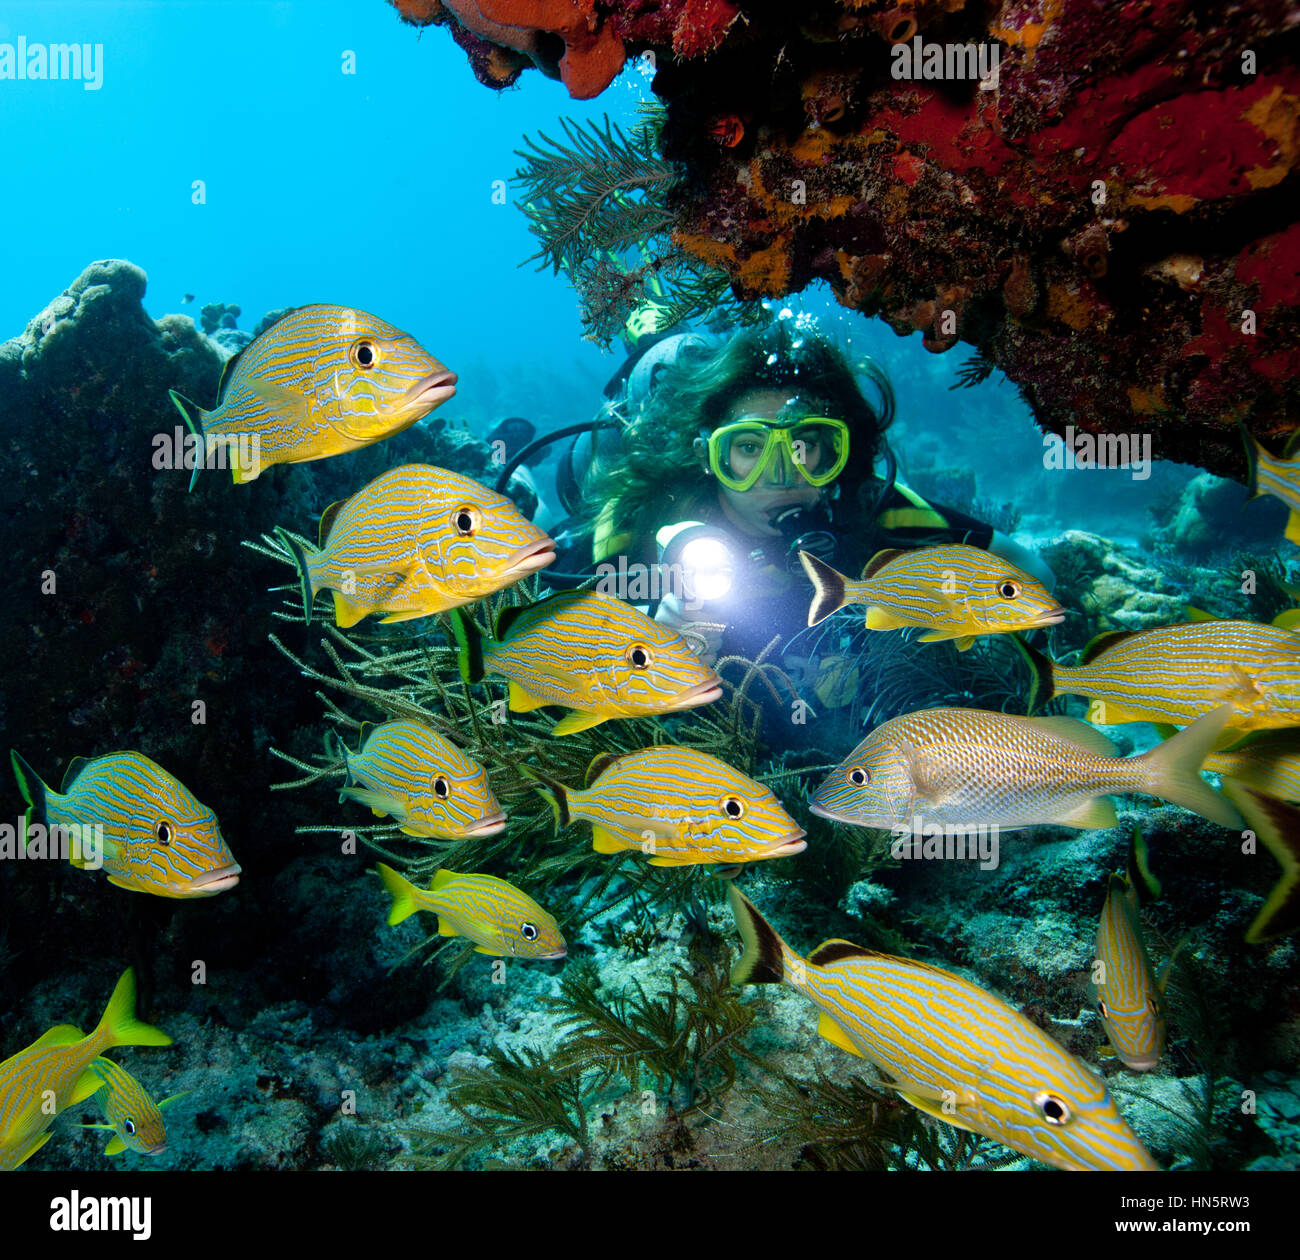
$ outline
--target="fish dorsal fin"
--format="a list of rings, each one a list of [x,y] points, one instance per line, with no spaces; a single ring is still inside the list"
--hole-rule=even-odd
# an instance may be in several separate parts
[[[1280,613],[1273,620],[1271,624],[1275,627],[1287,630],[1295,631],[1300,630],[1300,608],[1291,608]]]
[[[60,793],[66,795],[79,775],[90,763],[90,758],[77,756],[69,763],[61,784]]]
[[[442,890],[458,877],[456,873],[452,872],[446,868],[440,868],[435,873],[429,886],[429,891],[437,891]]]
[[[324,550],[331,530],[340,511],[347,500],[341,500],[332,503],[324,509],[319,520],[318,533],[318,549]]]
[[[842,939],[829,939],[817,947],[809,957],[808,962],[821,966],[848,958],[863,957],[867,958],[878,957],[879,955],[856,944]]]
[[[219,406],[225,395],[234,375],[237,363],[252,342],[249,342],[234,353],[224,364],[219,381],[217,396],[217,405]]]
[[[604,771],[618,759],[616,755],[608,752],[597,753],[588,766],[584,779],[584,786],[590,788]]]
[[[1081,720],[1067,716],[1049,716],[1045,717],[1026,719],[1041,730],[1066,740],[1092,753],[1103,756],[1112,757],[1117,756],[1117,750],[1112,741],[1099,731]]]
[[[365,721],[361,724],[359,735],[358,754],[363,751],[367,741],[373,734],[379,724],[367,721]]]
[[[906,554],[906,549],[883,549],[875,553],[863,568],[860,580],[866,581],[874,577],[887,564],[900,556]]]
[[[1135,829],[1130,851],[1128,870],[1128,880],[1136,891],[1140,899],[1149,899],[1158,897],[1162,890],[1161,882],[1150,869],[1148,845],[1142,828],[1138,825]]]
[[[75,1026],[68,1024],[53,1027],[46,1031],[33,1045],[47,1047],[59,1045],[68,1045],[77,1043],[85,1038],[84,1032]]]
[[[1079,661],[1080,666],[1092,663],[1096,657],[1109,648],[1130,637],[1135,631],[1119,630],[1102,633],[1096,636],[1086,645],[1081,654]]]
[[[1195,606],[1187,605],[1185,609],[1185,615],[1188,622],[1200,622],[1213,621],[1218,619],[1215,615],[1205,610]]]
[[[512,626],[524,612],[529,610],[528,606],[522,605],[515,605],[501,610],[496,619],[493,632],[498,640],[502,640],[509,632]]]

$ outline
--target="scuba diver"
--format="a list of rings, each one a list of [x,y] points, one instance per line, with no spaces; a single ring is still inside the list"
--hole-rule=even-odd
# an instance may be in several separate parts
[[[657,618],[702,641],[707,660],[734,653],[754,660],[777,634],[786,646],[806,627],[811,591],[797,556],[802,549],[843,572],[856,574],[882,548],[959,543],[991,550],[1052,586],[1052,575],[1038,558],[990,526],[953,509],[930,503],[896,479],[885,433],[894,415],[894,393],[884,372],[874,364],[864,366],[877,400],[868,402],[849,363],[829,340],[781,321],[762,328],[743,330],[718,346],[694,334],[658,343],[651,352],[659,369],[648,397],[639,401],[631,387],[640,365],[632,368],[620,452],[599,458],[586,487],[593,562],[632,573],[658,565]],[[883,478],[874,472],[878,459],[887,465]]]

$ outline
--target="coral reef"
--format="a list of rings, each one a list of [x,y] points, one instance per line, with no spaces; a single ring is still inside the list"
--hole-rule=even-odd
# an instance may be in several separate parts
[[[1020,387],[1046,430],[1150,433],[1156,455],[1239,477],[1244,467],[1237,421],[1267,440],[1289,430],[1300,377],[1300,228],[1290,214],[1300,153],[1300,75],[1288,50],[1289,6],[1282,0],[1242,7],[1223,0],[1197,7],[1178,0],[1105,6],[1070,0],[977,6],[957,0],[890,7],[843,0],[737,5],[725,0],[391,0],[409,21],[447,23],[484,46],[472,59],[481,80],[500,88],[529,63],[562,77],[575,96],[590,96],[607,84],[625,58],[654,54],[654,91],[667,108],[661,154],[681,166],[673,241],[683,254],[729,274],[736,296],[782,295],[826,279],[844,306],[886,318],[901,335],[918,329],[936,353],[965,340],[980,352],[975,376],[994,363]]]
[[[0,898],[11,939],[29,941],[49,936],[52,918],[77,923],[76,936],[153,953],[160,931],[169,935],[168,955],[209,959],[213,935],[222,940],[221,966],[250,967],[290,946],[293,916],[273,909],[277,873],[301,853],[284,842],[301,818],[288,800],[258,789],[274,777],[265,752],[272,731],[318,745],[311,695],[284,685],[284,662],[266,647],[273,616],[265,591],[284,579],[284,569],[241,546],[243,539],[283,523],[309,531],[325,504],[345,497],[390,465],[413,459],[482,474],[491,459],[487,445],[441,417],[355,455],[285,469],[241,488],[220,471],[204,472],[194,493],[188,493],[189,469],[157,466],[160,454],[170,458],[181,419],[167,397],[169,387],[209,406],[215,397],[224,353],[184,315],[150,319],[142,305],[147,276],[131,262],[105,259],[92,265],[0,349],[0,518],[11,564],[8,653],[23,665],[0,681],[0,716],[11,743],[55,786],[71,758],[135,747],[164,765],[215,810],[246,877],[236,893],[256,932],[219,930],[235,913],[232,896],[184,908],[107,888],[102,877],[59,863],[0,862]],[[0,1007],[10,1007],[42,971],[38,951],[27,949],[2,958]],[[351,1001],[345,967],[330,982],[309,968],[319,995]],[[11,821],[23,807],[8,767],[0,785]],[[364,877],[355,858],[335,861],[339,884]],[[368,998],[352,1010],[365,1023]]]

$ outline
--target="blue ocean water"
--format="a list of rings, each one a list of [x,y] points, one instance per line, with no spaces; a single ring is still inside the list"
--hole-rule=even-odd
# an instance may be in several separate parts
[[[354,0],[90,3],[73,0],[19,0],[0,11],[0,41],[102,43],[101,87],[61,81],[3,81],[0,104],[10,158],[0,169],[0,333],[11,337],[93,258],[125,257],[147,270],[149,314],[191,313],[209,302],[239,303],[241,328],[252,328],[266,310],[318,301],[359,305],[411,331],[461,376],[454,414],[480,430],[507,414],[524,414],[543,430],[590,417],[622,356],[584,341],[577,300],[565,277],[519,264],[537,250],[512,187],[501,191],[520,163],[514,152],[526,136],[560,136],[560,118],[635,124],[637,104],[649,96],[649,75],[636,62],[596,101],[571,101],[563,85],[530,72],[517,87],[497,94],[476,82],[462,52],[442,29],[414,30],[383,6]],[[948,461],[977,468],[982,498],[1028,500],[1024,470],[1042,458],[1042,439],[1017,391],[999,375],[974,391],[950,392],[968,347],[935,357],[922,349],[920,334],[900,339],[883,323],[843,311],[825,289],[815,288],[783,300],[796,315],[806,311],[841,341],[887,365],[900,395],[900,424],[939,440]],[[1088,472],[1053,476],[1049,485],[1076,508],[1074,527],[1138,532],[1146,490],[1111,477],[1108,505],[1100,511]],[[1000,457],[991,459],[987,435],[996,428]]]

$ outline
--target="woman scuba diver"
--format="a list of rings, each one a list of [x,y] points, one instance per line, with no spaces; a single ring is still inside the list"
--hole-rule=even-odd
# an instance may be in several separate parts
[[[655,347],[663,361],[641,410],[625,414],[620,453],[602,456],[586,485],[587,520],[598,574],[618,576],[618,593],[639,603],[635,579],[648,572],[645,595],[659,600],[655,616],[703,642],[706,658],[733,653],[753,659],[779,634],[783,648],[806,627],[811,590],[797,557],[801,549],[853,575],[881,548],[961,543],[994,551],[1051,585],[1051,572],[1033,555],[982,521],[925,500],[896,480],[885,434],[894,414],[894,395],[885,372],[873,364],[864,369],[878,401],[869,403],[845,357],[826,339],[783,322],[739,332],[717,347],[692,334],[688,345]],[[883,479],[874,472],[878,459],[887,465]]]

